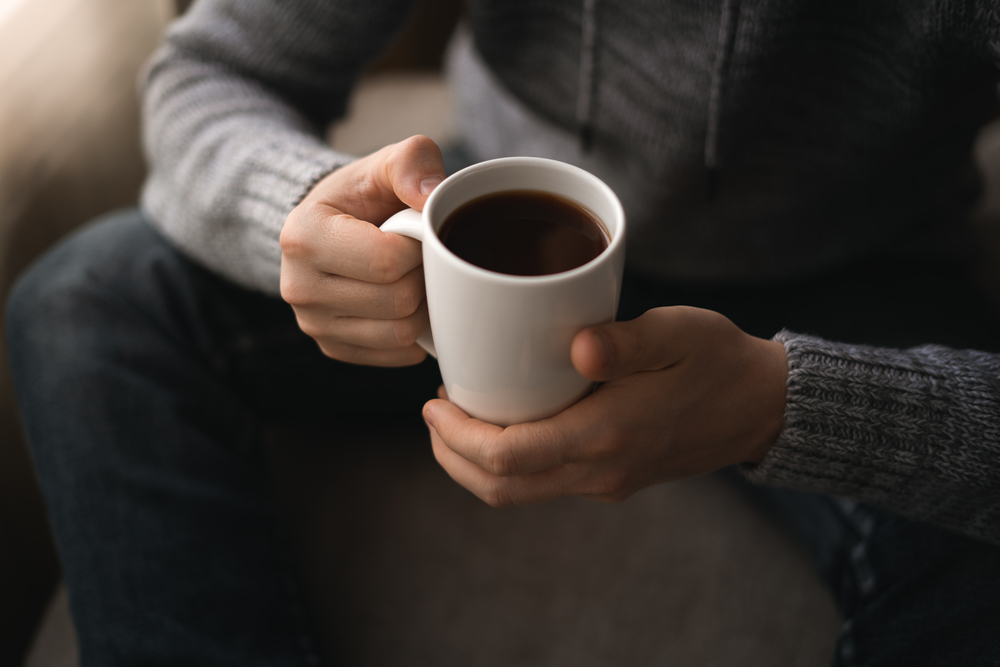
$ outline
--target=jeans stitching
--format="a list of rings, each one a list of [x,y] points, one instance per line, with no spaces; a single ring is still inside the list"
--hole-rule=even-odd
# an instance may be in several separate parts
[[[875,596],[878,590],[878,581],[874,568],[868,558],[869,554],[868,543],[877,525],[876,519],[864,506],[854,502],[841,499],[839,506],[847,522],[855,528],[857,540],[847,553],[847,562],[843,574],[845,586],[853,586],[859,599],[856,607],[861,608]],[[842,665],[846,667],[855,664],[856,651],[853,618],[848,618],[843,622],[838,648],[838,656]]]

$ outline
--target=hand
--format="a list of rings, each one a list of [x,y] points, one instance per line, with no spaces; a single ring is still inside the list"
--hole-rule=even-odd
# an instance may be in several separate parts
[[[421,362],[427,354],[414,342],[429,325],[424,289],[420,243],[410,238],[381,232],[376,226],[407,206],[421,211],[428,196],[445,176],[440,150],[432,140],[417,135],[336,170],[317,184],[287,218],[279,238],[282,252],[281,295],[293,307],[300,329],[316,340],[325,355],[349,363],[382,366],[404,366]]]
[[[759,462],[782,428],[788,362],[782,343],[750,337],[719,313],[688,307],[654,308],[633,321],[598,326],[579,332],[572,342],[571,357],[576,370],[588,378],[605,383],[586,398],[551,418],[504,428],[473,419],[447,400],[431,400],[423,407],[436,459],[455,480],[492,506],[520,505],[568,495],[581,495],[616,502],[649,485],[703,473],[744,461]]]

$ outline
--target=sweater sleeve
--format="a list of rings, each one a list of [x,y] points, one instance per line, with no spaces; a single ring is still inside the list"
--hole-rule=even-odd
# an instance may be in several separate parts
[[[328,148],[321,135],[330,121],[343,114],[348,94],[360,70],[381,51],[408,17],[412,0],[298,0],[200,0],[172,28],[146,69],[143,82],[143,140],[150,169],[140,202],[148,218],[176,247],[199,263],[241,285],[273,294],[278,293],[280,265],[279,233],[287,215],[319,179],[354,158]]]
[[[754,482],[848,497],[1000,545],[1000,356],[928,345],[903,351],[833,343],[784,331],[775,336],[787,350],[789,370],[784,428],[761,464],[743,464],[744,473]]]
[[[973,46],[980,56],[1000,68],[1000,8],[994,0],[975,0],[967,6],[959,5],[963,10],[965,29],[961,32],[970,36]]]

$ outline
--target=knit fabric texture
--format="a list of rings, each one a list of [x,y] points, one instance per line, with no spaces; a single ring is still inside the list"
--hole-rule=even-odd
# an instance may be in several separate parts
[[[226,0],[198,2],[169,29],[165,42],[149,63],[143,79],[144,143],[151,170],[141,196],[142,209],[172,243],[199,263],[245,287],[278,294],[281,256],[278,238],[287,215],[320,178],[356,158],[332,150],[322,138],[329,121],[343,115],[348,93],[361,69],[381,52],[406,21],[414,3],[409,0],[389,2],[294,2]]]
[[[782,330],[775,338],[784,344],[788,357],[789,370],[784,427],[773,447],[759,464],[743,464],[743,472],[754,482],[849,497],[1000,544],[1000,356],[974,351],[960,351],[931,345],[905,350],[839,344]]]
[[[467,25],[448,56],[461,141],[476,160],[515,154],[551,157],[580,165],[606,180],[624,202],[630,226],[627,255],[632,267],[655,277],[734,282],[788,277],[838,263],[918,235],[922,229],[963,217],[978,193],[970,152],[975,133],[994,110],[1000,58],[1000,16],[991,0],[887,0],[876,3],[793,1],[666,3],[648,0],[472,0]],[[171,242],[199,263],[246,287],[277,295],[280,270],[279,234],[286,216],[319,179],[355,158],[329,149],[322,139],[326,126],[342,114],[357,76],[403,26],[414,4],[411,0],[201,0],[172,27],[144,75],[144,139],[151,170],[141,198],[146,214]],[[991,355],[929,347],[902,351],[847,346],[783,332],[791,370],[785,428],[765,460],[745,470],[754,481],[853,497],[1000,544],[1000,447],[997,436],[1000,363]]]

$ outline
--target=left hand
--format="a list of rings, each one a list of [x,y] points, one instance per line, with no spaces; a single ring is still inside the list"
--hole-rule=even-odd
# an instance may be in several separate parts
[[[456,481],[493,507],[526,504],[569,495],[581,495],[615,503],[650,485],[714,470],[743,461],[760,462],[782,427],[788,364],[782,343],[748,336],[720,313],[683,306],[656,308],[631,321],[597,326],[579,332],[572,342],[571,357],[576,370],[591,380],[605,382],[596,391],[552,418],[503,428],[472,418],[447,400],[431,400],[423,407],[436,459]]]

